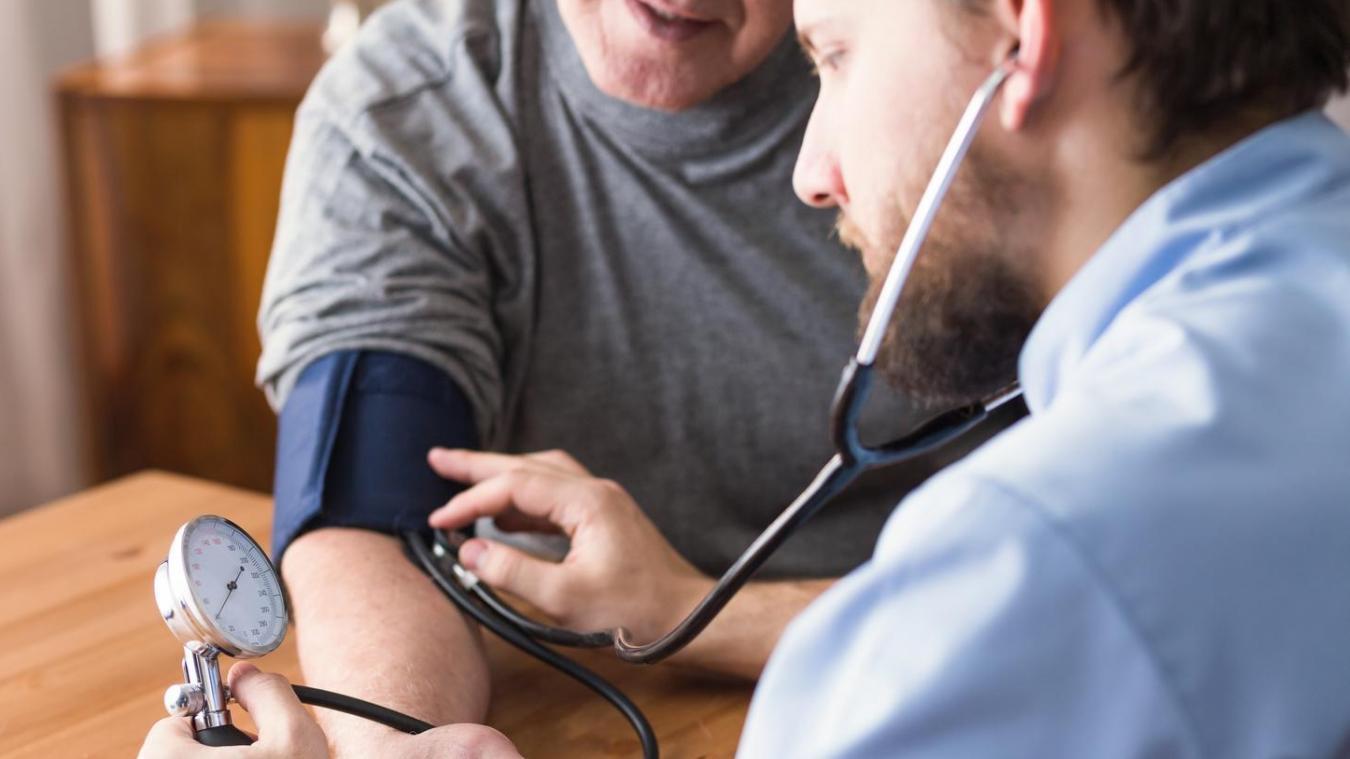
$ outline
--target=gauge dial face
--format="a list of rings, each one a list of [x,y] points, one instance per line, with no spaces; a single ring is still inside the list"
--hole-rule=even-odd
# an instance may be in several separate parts
[[[256,654],[269,652],[279,646],[286,632],[287,613],[279,581],[270,562],[259,546],[237,526],[219,517],[204,517],[189,524],[182,539],[184,573],[192,595],[201,614],[233,647]]]

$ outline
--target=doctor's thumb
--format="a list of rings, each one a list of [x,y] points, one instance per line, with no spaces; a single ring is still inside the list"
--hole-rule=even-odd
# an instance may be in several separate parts
[[[283,676],[262,672],[248,662],[239,662],[232,667],[228,678],[230,690],[234,698],[253,718],[261,734],[284,727],[289,727],[290,722],[304,717],[305,712],[287,680]]]
[[[459,548],[458,558],[461,564],[493,588],[508,591],[534,604],[547,613],[551,613],[556,604],[552,591],[557,583],[557,573],[562,571],[557,564],[536,558],[524,552],[498,542],[481,539],[472,539]]]

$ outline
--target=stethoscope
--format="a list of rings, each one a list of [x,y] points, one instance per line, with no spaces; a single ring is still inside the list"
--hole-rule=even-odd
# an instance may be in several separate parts
[[[654,664],[681,650],[698,636],[754,574],[795,531],[863,472],[920,457],[973,430],[996,409],[1022,394],[1016,384],[995,397],[943,413],[906,436],[877,447],[862,441],[857,425],[871,390],[875,363],[904,286],[946,194],[999,90],[1016,68],[1015,56],[996,69],[975,93],[944,152],[907,229],[856,352],[844,370],[832,405],[831,434],[836,452],[804,491],[764,530],[680,624],[656,641],[637,643],[627,630],[580,632],[542,624],[517,611],[457,561],[461,533],[403,533],[405,552],[461,610],[514,646],[568,674],[613,704],[634,727],[645,757],[656,757],[659,751],[654,732],[641,711],[613,685],[546,645],[586,648],[612,647],[617,657],[632,663]],[[284,638],[290,615],[278,573],[257,543],[238,526],[220,517],[204,516],[182,526],[155,578],[155,593],[162,617],[185,648],[183,670],[186,682],[168,688],[164,703],[170,714],[191,718],[198,741],[212,745],[245,745],[251,739],[232,724],[228,708],[229,694],[219,675],[218,655],[252,659],[275,650]],[[371,719],[404,732],[417,733],[433,728],[430,724],[358,699],[303,686],[294,686],[301,701]]]

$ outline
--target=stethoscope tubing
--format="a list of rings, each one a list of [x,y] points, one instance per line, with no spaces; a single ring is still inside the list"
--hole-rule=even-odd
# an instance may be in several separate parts
[[[458,608],[509,644],[557,669],[596,693],[616,708],[630,724],[638,738],[644,759],[658,759],[659,745],[653,728],[640,709],[617,688],[589,669],[549,648],[499,615],[495,615],[479,604],[480,597],[465,588],[457,570],[455,579],[448,577],[441,569],[437,553],[421,532],[405,532],[402,537],[405,549],[413,560]]]
[[[988,77],[972,98],[945,149],[907,228],[861,340],[855,357],[858,365],[871,366],[879,353],[885,334],[905,285],[949,189],[996,95],[1017,66],[1017,59],[1011,56]]]

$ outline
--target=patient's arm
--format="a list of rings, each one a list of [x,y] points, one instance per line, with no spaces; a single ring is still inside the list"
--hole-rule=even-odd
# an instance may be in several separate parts
[[[286,551],[281,569],[291,597],[301,664],[307,684],[359,697],[438,725],[456,722],[481,722],[486,714],[489,695],[488,669],[477,632],[405,556],[397,539],[365,530],[326,528],[303,534]],[[435,756],[434,736],[403,737],[388,728],[365,720],[322,709],[316,711],[336,757]]]

